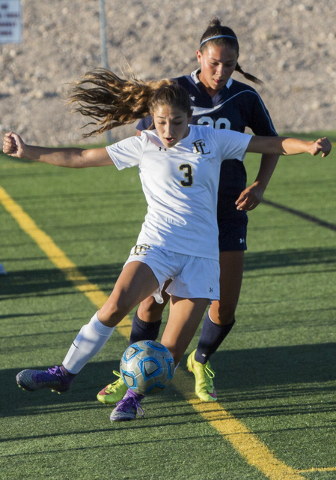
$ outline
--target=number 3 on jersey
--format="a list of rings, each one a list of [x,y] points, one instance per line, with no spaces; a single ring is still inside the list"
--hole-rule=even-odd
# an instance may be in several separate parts
[[[193,183],[193,177],[192,166],[189,164],[183,164],[179,166],[179,170],[182,171],[184,171],[184,180],[181,180],[180,183],[183,187],[188,187],[192,185]]]

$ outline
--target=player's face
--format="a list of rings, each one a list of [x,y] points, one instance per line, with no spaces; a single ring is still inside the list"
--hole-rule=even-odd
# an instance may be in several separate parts
[[[188,127],[189,118],[186,112],[182,111],[180,108],[168,105],[159,105],[161,106],[156,106],[153,115],[154,123],[159,137],[165,147],[170,148],[174,146],[189,134],[189,125]]]
[[[225,86],[235,69],[238,58],[237,51],[231,47],[225,46],[219,46],[211,44],[201,53],[199,50],[196,52],[198,61],[201,66],[201,71],[199,75],[199,79],[205,86],[207,91],[214,94],[220,90]]]

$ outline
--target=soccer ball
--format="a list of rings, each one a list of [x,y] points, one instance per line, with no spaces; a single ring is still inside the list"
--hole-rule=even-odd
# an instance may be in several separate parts
[[[150,340],[146,340],[137,342],[129,346],[124,353],[121,359],[120,366],[120,372],[123,379],[128,388],[139,394],[147,395],[161,392],[172,378],[174,374],[175,366],[173,358],[170,352],[165,346],[158,342]]]

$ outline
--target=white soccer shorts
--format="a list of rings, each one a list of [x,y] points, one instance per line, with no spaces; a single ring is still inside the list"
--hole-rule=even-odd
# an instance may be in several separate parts
[[[219,261],[211,259],[186,255],[169,251],[156,246],[142,245],[137,245],[131,249],[130,255],[125,264],[135,261],[143,262],[150,267],[159,283],[159,288],[152,294],[157,303],[163,303],[161,292],[167,279],[173,279],[166,290],[168,294],[183,298],[207,298],[210,300],[219,300],[219,280],[220,272]]]

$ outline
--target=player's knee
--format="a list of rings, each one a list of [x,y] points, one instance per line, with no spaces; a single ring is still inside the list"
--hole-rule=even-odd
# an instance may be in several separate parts
[[[151,322],[155,322],[161,319],[163,311],[165,304],[158,304],[155,300],[153,296],[150,296],[140,303],[137,313],[139,318],[144,321]]]
[[[228,303],[213,302],[213,303],[210,309],[210,318],[215,322],[224,325],[232,323],[235,313],[236,307],[236,303],[232,303],[228,302]]]
[[[120,321],[128,314],[132,307],[128,303],[127,298],[120,297],[112,301],[110,299],[101,309],[98,314],[98,318],[109,326],[109,322],[114,325],[115,323]]]

